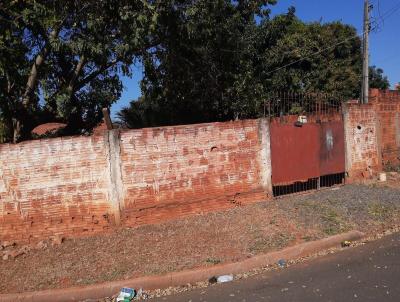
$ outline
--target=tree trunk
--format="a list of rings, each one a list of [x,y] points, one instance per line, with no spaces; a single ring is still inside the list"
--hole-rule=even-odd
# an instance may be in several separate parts
[[[47,55],[49,51],[47,47],[45,47],[42,52],[42,53],[37,56],[34,63],[33,63],[26,87],[23,97],[23,103],[24,107],[28,107],[31,103],[34,92],[36,88],[36,86],[38,75],[38,69],[44,62]]]
[[[13,142],[14,144],[18,143],[18,142],[20,138],[21,129],[21,125],[20,121],[15,118],[14,117],[12,121],[13,127]]]
[[[74,90],[77,78],[78,78],[86,62],[86,59],[84,55],[82,55],[77,65],[69,82],[69,84],[67,88],[68,93],[71,95],[74,93]]]
[[[51,40],[57,38],[60,28],[51,31],[49,38],[46,43],[41,52],[36,57],[31,69],[27,82],[24,94],[23,93],[22,104],[23,110],[27,110],[32,104],[33,97],[35,92],[38,80],[38,75],[39,69],[44,63],[50,51],[51,47]],[[13,142],[17,143],[21,136],[21,130],[22,126],[21,121],[14,118],[13,121]]]
[[[31,105],[32,99],[35,91],[38,78],[38,70],[42,64],[43,64],[49,52],[51,47],[50,42],[47,42],[47,43],[42,50],[40,54],[36,57],[35,61],[32,66],[30,74],[28,78],[26,88],[23,97],[23,105],[26,109],[29,105]],[[50,39],[48,40],[54,39],[58,36],[59,30],[53,30],[50,34]]]

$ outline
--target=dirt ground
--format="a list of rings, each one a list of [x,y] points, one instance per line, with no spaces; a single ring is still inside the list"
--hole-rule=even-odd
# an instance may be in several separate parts
[[[397,180],[393,186],[389,180],[386,184],[358,185],[348,185],[340,188],[328,189],[312,194],[287,197],[220,212],[204,214],[161,224],[121,230],[112,234],[81,239],[69,239],[60,245],[40,250],[34,250],[13,260],[0,261],[0,293],[9,293],[67,287],[169,272],[227,262],[235,261],[302,242],[314,240],[354,229],[373,234],[400,224],[400,187]]]

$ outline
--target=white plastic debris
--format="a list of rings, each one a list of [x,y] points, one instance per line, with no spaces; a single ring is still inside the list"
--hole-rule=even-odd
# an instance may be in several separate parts
[[[300,115],[299,117],[298,115],[298,122],[303,123],[301,124],[306,124],[307,122],[307,116]]]
[[[220,283],[224,283],[233,281],[233,275],[221,275],[223,276],[219,276],[217,279],[217,282]]]

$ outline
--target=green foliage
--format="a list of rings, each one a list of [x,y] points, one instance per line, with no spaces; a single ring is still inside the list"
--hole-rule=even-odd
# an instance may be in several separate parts
[[[383,90],[385,90],[389,89],[390,85],[389,81],[386,75],[385,77],[383,69],[379,68],[375,66],[371,66],[370,68],[369,66],[369,82],[370,88],[375,88]]]
[[[134,101],[119,113],[120,120],[130,127],[136,127],[230,120],[240,118],[253,118],[262,115],[261,107],[269,92],[282,91],[304,92],[308,91],[340,94],[344,98],[353,98],[358,96],[360,89],[362,59],[360,50],[361,43],[354,28],[338,22],[324,24],[318,23],[304,23],[296,17],[294,8],[290,8],[287,14],[277,16],[272,19],[268,17],[268,10],[259,15],[260,10],[275,2],[269,1],[248,1],[245,11],[236,2],[219,0],[209,3],[202,1],[183,1],[180,6],[172,6],[166,2],[158,10],[159,20],[156,31],[162,43],[144,54],[143,61],[145,74],[141,84],[143,95],[139,102]],[[292,110],[297,112],[299,108],[294,105]]]
[[[302,92],[309,91],[316,92],[335,93],[340,95],[344,98],[353,98],[358,96],[360,89],[360,78],[362,60],[360,50],[361,42],[357,35],[355,28],[338,22],[324,24],[318,23],[305,23],[294,17],[294,11],[290,10],[288,14],[279,16],[268,22],[264,23],[260,34],[264,36],[262,46],[265,50],[262,54],[264,58],[261,62],[265,84],[269,90],[276,90]],[[280,68],[294,62],[297,62],[285,68]]]
[[[41,122],[66,122],[65,134],[73,134],[89,131],[102,119],[101,108],[110,106],[120,98],[122,90],[121,75],[130,76],[132,64],[139,60],[143,63],[145,75],[141,85],[143,97],[118,113],[121,121],[130,127],[137,127],[227,120],[258,117],[261,113],[260,109],[269,92],[278,90],[335,92],[349,98],[357,97],[360,89],[361,59],[360,48],[361,44],[353,27],[339,23],[304,23],[297,18],[293,7],[285,14],[269,19],[270,8],[277,0],[248,0],[242,1],[220,0],[211,1],[195,0],[34,0],[5,0],[0,3],[0,133],[1,141],[16,141],[29,138],[32,129]],[[293,103],[292,112],[299,112],[299,106]],[[383,75],[376,69],[377,79]]]
[[[28,65],[25,58],[27,52],[27,48],[23,41],[23,32],[19,31],[15,31],[15,28],[11,22],[3,17],[3,16],[0,12],[0,97],[0,143],[7,142],[12,138],[13,118],[18,110],[19,96],[22,96],[24,85],[24,78],[28,71]]]
[[[7,140],[28,138],[30,130],[39,123],[50,121],[60,121],[68,124],[67,131],[73,133],[89,130],[101,120],[101,107],[108,107],[121,96],[122,86],[119,75],[130,75],[130,66],[144,51],[154,43],[151,33],[155,20],[154,8],[149,1],[137,0],[102,0],[98,1],[88,0],[83,1],[73,0],[38,0],[34,1],[18,0],[6,0],[0,4],[0,81],[0,95],[2,101],[0,114],[8,128],[12,130],[14,138],[9,136]]]
[[[263,86],[259,81],[255,82],[257,71],[254,67],[257,52],[254,48],[257,37],[255,15],[262,20],[268,18],[270,4],[276,1],[237,1],[219,0],[217,1],[181,1],[178,6],[172,1],[164,1],[156,7],[158,18],[156,33],[161,43],[143,55],[143,62],[145,74],[142,84],[143,97],[139,103],[132,102],[130,108],[125,108],[118,116],[128,125],[136,127],[224,120],[231,118],[240,118],[255,115],[257,104],[261,99]],[[133,122],[131,117],[138,117]]]

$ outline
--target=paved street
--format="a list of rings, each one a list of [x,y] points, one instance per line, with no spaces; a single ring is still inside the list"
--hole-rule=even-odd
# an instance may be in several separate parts
[[[284,270],[266,273],[246,279],[225,284],[212,286],[206,289],[200,289],[174,296],[160,298],[153,301],[195,302],[199,301],[206,302],[247,302],[270,301],[282,302],[287,301],[342,301],[400,301],[400,234],[395,234],[357,248],[350,248],[345,251],[323,257],[304,263],[296,265]]]

